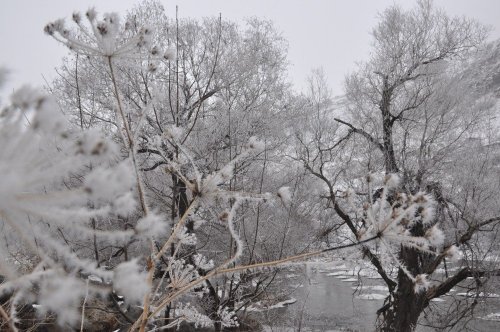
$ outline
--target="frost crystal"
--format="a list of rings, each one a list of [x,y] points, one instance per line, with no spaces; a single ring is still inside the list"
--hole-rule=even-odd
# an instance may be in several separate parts
[[[192,233],[188,233],[187,228],[185,227],[177,233],[177,238],[180,243],[186,245],[196,245],[197,241],[197,239],[196,234]]]
[[[176,53],[175,49],[170,48],[166,50],[163,57],[164,57],[165,60],[170,61],[175,61],[176,57]]]
[[[136,259],[119,264],[114,271],[113,285],[118,294],[123,295],[127,301],[134,303],[138,303],[142,301],[145,295],[149,291],[149,287],[146,281],[148,276],[143,271],[142,273]]]
[[[172,260],[169,267],[170,275],[170,283],[169,287],[175,289],[179,289],[185,286],[198,277],[199,275],[194,266],[189,264],[185,264],[185,260]]]
[[[57,320],[60,325],[70,324],[71,325],[75,324],[79,318],[78,312],[80,304],[80,300],[84,295],[85,286],[75,278],[54,276],[53,278],[44,279],[41,284],[39,307],[40,312],[45,314],[51,312],[57,313]]]
[[[265,149],[265,145],[264,142],[261,141],[256,138],[257,137],[251,136],[246,145],[246,148],[250,150],[255,150],[253,151],[259,152],[263,151]]]
[[[229,311],[228,307],[223,307],[221,310],[220,307],[218,311],[218,315],[220,318],[220,322],[223,327],[231,328],[232,327],[238,327],[239,325],[236,315],[233,311]]]
[[[384,180],[384,183],[388,189],[393,189],[399,186],[400,182],[400,179],[398,175],[396,174],[390,174],[386,176]]]
[[[127,192],[117,198],[113,203],[113,208],[116,213],[121,216],[126,216],[130,214],[135,211],[137,204],[137,203],[134,198],[132,192]]]
[[[97,169],[86,177],[84,184],[85,191],[88,192],[91,198],[97,200],[104,200],[115,199],[125,193],[130,191],[134,183],[133,170],[129,162],[126,161],[119,164],[113,169],[105,167]]]
[[[178,317],[177,326],[180,327],[180,323],[183,321],[194,324],[195,328],[204,328],[211,327],[213,324],[212,320],[207,316],[200,313],[192,306],[188,303],[184,305],[180,304],[175,311],[175,315]]]
[[[211,260],[207,261],[207,258],[201,254],[196,253],[198,254],[193,255],[193,263],[197,266],[195,267],[201,268],[201,269],[206,271],[210,270],[214,268],[214,264],[213,260]]]
[[[136,231],[142,235],[149,237],[155,236],[153,237],[164,235],[167,231],[167,224],[165,220],[161,216],[151,213],[139,220],[136,226]]]
[[[445,237],[443,232],[438,228],[437,223],[427,230],[425,237],[433,247],[437,248],[441,248],[444,243]]]
[[[292,196],[291,191],[289,187],[280,187],[277,193],[278,196],[281,200],[284,205],[287,206],[290,204]]]
[[[184,132],[182,128],[180,127],[175,126],[171,126],[171,127],[165,129],[164,134],[167,138],[173,139],[176,141],[181,140]]]

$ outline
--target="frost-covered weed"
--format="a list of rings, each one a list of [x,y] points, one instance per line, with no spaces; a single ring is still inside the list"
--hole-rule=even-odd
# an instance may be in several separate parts
[[[175,312],[176,320],[171,324],[174,326],[180,327],[180,325],[183,321],[194,324],[195,328],[204,328],[212,326],[213,322],[209,317],[198,312],[199,311],[190,304],[189,302],[184,305],[180,303]]]
[[[220,318],[220,322],[222,326],[227,328],[238,327],[239,325],[238,321],[235,315],[235,313],[226,307],[224,307],[218,311],[218,315]]]
[[[123,26],[120,21],[120,17],[115,13],[105,13],[100,21],[97,14],[96,10],[92,8],[87,11],[85,16],[87,23],[86,25],[80,13],[74,13],[72,17],[73,21],[78,27],[78,36],[71,28],[67,27],[63,19],[59,19],[46,25],[44,31],[60,42],[76,52],[91,56],[132,56],[150,46],[152,32],[150,28],[142,28],[136,35],[131,38],[126,38],[127,34],[123,31],[127,29],[127,23]],[[81,40],[83,36],[86,40]]]
[[[144,231],[139,223],[137,229],[103,231],[91,226],[91,220],[108,218],[112,216],[128,216],[135,208],[136,204],[132,192],[133,182],[133,167],[128,159],[118,162],[117,148],[114,143],[96,130],[84,132],[72,130],[60,112],[53,98],[29,87],[23,87],[12,94],[11,104],[3,108],[0,115],[0,171],[4,177],[0,190],[0,219],[3,235],[7,241],[0,244],[1,257],[23,256],[30,257],[24,267],[4,259],[0,261],[0,271],[7,279],[0,287],[0,294],[19,293],[28,300],[39,302],[39,313],[56,313],[60,324],[72,324],[76,322],[84,285],[80,280],[81,276],[91,274],[109,281],[113,274],[71,248],[69,243],[62,240],[60,235],[77,236],[82,239],[96,236],[111,243],[124,243],[141,236]],[[17,312],[13,306],[12,313]]]

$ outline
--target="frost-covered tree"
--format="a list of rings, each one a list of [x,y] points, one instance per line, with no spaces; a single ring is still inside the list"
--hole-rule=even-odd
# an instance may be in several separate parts
[[[123,25],[115,14],[106,14],[101,21],[92,9],[83,17],[76,12],[72,17],[78,29],[72,30],[59,21],[49,24],[45,31],[75,52],[77,56],[66,62],[52,88],[64,110],[79,128],[101,127],[120,144],[122,154],[131,156],[135,165],[136,184],[142,215],[148,215],[151,208],[166,215],[172,234],[165,242],[158,240],[151,243],[151,256],[148,265],[148,282],[161,292],[145,294],[143,317],[133,326],[144,329],[161,312],[169,327],[184,321],[195,322],[186,315],[203,308],[202,323],[212,322],[218,328],[231,323],[233,315],[262,293],[263,287],[273,279],[255,272],[245,275],[244,268],[216,279],[219,270],[236,263],[236,258],[248,264],[282,258],[285,254],[283,249],[288,232],[280,232],[281,224],[277,222],[271,227],[259,221],[282,207],[279,203],[270,208],[258,203],[269,198],[265,191],[276,191],[288,178],[267,184],[263,179],[281,170],[268,166],[276,161],[276,150],[281,144],[274,126],[279,126],[280,113],[288,87],[285,80],[285,43],[269,22],[253,19],[243,28],[219,18],[198,21],[168,19],[158,2],[146,2],[129,13]],[[144,253],[144,248],[138,248],[133,241],[110,252],[108,243],[95,243],[94,258],[99,261],[128,259]],[[189,307],[176,299],[199,283],[203,286],[195,289],[202,300]],[[272,235],[264,242],[256,242],[260,233]],[[252,166],[251,160],[262,157],[262,165]],[[132,219],[117,227],[127,228]],[[243,217],[234,220],[237,209]],[[255,135],[262,138],[264,145],[255,139]],[[156,311],[150,313],[150,302]],[[276,246],[276,237],[282,245]],[[153,298],[162,293],[163,298]]]
[[[248,305],[262,294],[277,274],[266,268],[340,249],[357,247],[386,283],[390,293],[379,313],[381,331],[412,331],[429,303],[469,277],[475,277],[471,289],[479,296],[487,277],[498,273],[498,267],[483,260],[495,248],[496,234],[482,231],[498,225],[498,158],[497,137],[492,115],[497,97],[498,43],[477,53],[486,31],[472,20],[450,18],[424,0],[408,13],[395,6],[384,12],[374,32],[373,56],[346,80],[346,98],[333,100],[320,70],[311,79],[308,95],[295,97],[286,81],[286,43],[270,22],[251,18],[242,26],[218,17],[199,20],[169,19],[158,1],[147,1],[130,11],[123,22],[117,14],[73,13],[71,27],[60,20],[48,24],[44,31],[71,50],[50,90],[57,100],[25,87],[16,92],[0,117],[0,168],[7,176],[0,189],[1,254],[6,258],[0,266],[5,281],[0,285],[0,314],[11,330],[30,328],[17,318],[32,314],[32,306],[42,320],[56,319],[63,328],[110,329],[120,326],[142,331],[177,328],[186,322],[196,327],[235,328]],[[459,270],[436,281],[433,274],[438,267],[464,253]],[[70,120],[67,124],[57,109],[61,109]],[[290,167],[289,156],[301,163]],[[107,313],[108,324],[96,312]],[[456,324],[455,317],[448,317],[447,325]]]
[[[390,294],[379,312],[379,329],[386,331],[410,331],[414,329],[420,316],[433,298],[446,294],[450,289],[470,276],[484,276],[497,273],[496,267],[469,260],[479,249],[470,245],[475,233],[498,224],[498,205],[494,193],[499,190],[497,182],[483,183],[483,178],[494,178],[498,174],[493,165],[497,155],[492,144],[497,141],[492,120],[496,102],[490,90],[479,90],[482,80],[472,63],[485,61],[491,51],[477,52],[486,35],[486,30],[476,22],[463,18],[451,18],[433,7],[431,1],[418,1],[415,10],[405,11],[395,5],[383,12],[373,32],[374,43],[371,58],[346,80],[346,95],[340,108],[345,114],[332,114],[332,105],[326,97],[316,103],[318,118],[308,135],[299,136],[298,158],[312,174],[324,182],[329,192],[328,197],[341,222],[357,241],[366,238],[366,233],[379,236],[382,247],[363,246],[361,252],[372,264],[386,283]],[[426,280],[457,246],[466,253],[461,270],[429,285]],[[400,174],[401,182],[389,191],[388,185],[364,180],[366,174]],[[404,216],[399,209],[412,203],[434,202]],[[468,156],[473,145],[488,153],[470,160]],[[405,230],[391,235],[389,224],[396,224]],[[385,206],[390,206],[393,216],[386,222]],[[341,198],[349,187],[357,194],[347,192],[348,204]],[[495,240],[481,243],[484,249],[489,250]],[[395,264],[395,273],[390,272]]]

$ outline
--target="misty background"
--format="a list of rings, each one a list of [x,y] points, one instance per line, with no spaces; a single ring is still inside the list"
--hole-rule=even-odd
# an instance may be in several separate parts
[[[240,22],[246,18],[254,16],[271,20],[289,42],[289,77],[297,90],[303,90],[307,85],[307,79],[312,69],[322,67],[328,79],[334,95],[341,94],[344,76],[356,68],[356,62],[368,59],[371,45],[370,33],[377,21],[378,13],[395,3],[406,9],[413,8],[415,0],[370,0],[317,0],[313,1],[293,0],[261,0],[243,1],[221,0],[204,1],[188,0],[162,0],[167,16],[174,17],[178,5],[179,18],[217,16]],[[0,96],[8,95],[21,84],[44,85],[46,79],[49,83],[57,74],[54,69],[61,64],[61,58],[69,53],[65,47],[55,42],[43,33],[43,28],[47,23],[59,18],[66,18],[69,22],[72,12],[77,11],[84,12],[90,7],[95,7],[99,13],[116,12],[123,14],[137,4],[139,0],[106,0],[100,1],[52,0],[48,1],[32,0],[3,1],[0,12],[0,36],[3,46],[0,58],[0,66],[7,68],[10,73],[7,84],[0,92]],[[443,9],[451,16],[458,15],[476,19],[482,23],[491,26],[490,41],[500,37],[500,0],[436,0],[434,5]]]

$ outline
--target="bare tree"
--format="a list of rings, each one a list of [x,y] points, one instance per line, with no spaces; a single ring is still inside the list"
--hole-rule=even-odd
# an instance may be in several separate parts
[[[278,171],[268,166],[276,162],[280,147],[284,144],[277,129],[283,116],[283,106],[290,92],[286,77],[286,43],[269,21],[249,19],[243,27],[219,17],[200,20],[168,18],[158,1],[146,1],[128,14],[125,26],[125,37],[141,32],[146,25],[154,26],[149,37],[154,45],[146,56],[138,58],[114,58],[114,79],[110,76],[109,67],[98,57],[77,56],[65,62],[52,88],[64,109],[74,117],[79,125],[102,127],[115,137],[121,122],[115,118],[115,104],[109,100],[111,82],[116,84],[116,88],[127,111],[127,123],[133,129],[141,123],[140,134],[135,138],[141,176],[144,180],[147,199],[159,207],[160,211],[170,216],[172,229],[185,215],[190,205],[192,184],[197,175],[192,170],[184,178],[178,175],[184,171],[170,166],[186,162],[186,151],[202,176],[220,171],[232,160],[239,159],[234,166],[234,176],[228,180],[227,189],[234,191],[251,191],[261,193],[277,190],[284,183],[263,181]],[[257,297],[271,280],[274,273],[263,273],[257,287],[251,287],[253,273],[248,277],[239,273],[205,281],[208,291],[200,302],[207,315],[221,327],[219,314],[224,309],[239,310]],[[173,241],[169,250],[171,255],[182,257],[191,265],[200,251],[215,261],[224,261],[234,256],[238,247],[228,232],[226,218],[221,218],[218,223],[198,227],[195,218],[189,218],[185,223],[187,234],[196,234],[199,240],[197,245],[183,245],[179,253]],[[260,203],[256,214],[251,204],[244,204],[240,207],[244,216],[241,226],[234,226],[239,230],[251,230],[250,234],[243,233],[248,249],[248,264],[282,257],[286,252],[264,249],[273,238],[268,238],[262,244],[257,239],[267,226],[262,225],[261,218],[269,218],[270,209]],[[263,160],[262,168],[251,163],[254,158],[243,158],[248,140],[255,135],[265,140],[265,151],[256,157]],[[198,209],[197,214],[206,219],[219,218],[227,208],[224,201],[215,208],[205,211]],[[124,247],[111,252],[96,254],[102,260],[109,256],[127,258],[127,253],[135,248]],[[159,279],[168,267],[163,260],[155,274]],[[106,244],[96,245],[96,252],[102,252]],[[200,275],[206,275],[208,271],[197,269]],[[171,319],[168,308],[165,317]],[[274,228],[277,236],[283,234]]]
[[[380,22],[373,31],[374,40],[372,57],[346,80],[345,109],[349,112],[334,119],[341,127],[330,125],[330,134],[335,131],[337,137],[329,141],[317,134],[309,140],[315,147],[301,140],[299,157],[311,174],[322,180],[327,186],[331,203],[341,220],[358,240],[363,238],[367,215],[362,213],[350,216],[350,207],[340,204],[338,188],[342,191],[351,186],[368,201],[387,200],[388,204],[396,204],[398,195],[415,195],[421,191],[431,193],[436,202],[436,212],[431,223],[409,222],[406,227],[409,237],[429,238],[432,229],[439,223],[449,237],[441,249],[435,247],[429,252],[403,242],[393,255],[400,261],[397,275],[392,275],[379,252],[368,246],[362,248],[363,254],[374,266],[387,285],[390,293],[384,305],[378,312],[380,320],[378,328],[383,331],[413,331],[422,311],[428,307],[431,299],[444,295],[454,286],[471,276],[482,276],[498,272],[490,266],[467,263],[456,273],[430,286],[424,291],[415,291],[420,275],[431,275],[444,260],[449,249],[454,245],[461,246],[466,253],[472,249],[469,243],[476,232],[498,225],[499,217],[493,193],[498,191],[498,183],[481,186],[481,178],[495,176],[496,172],[490,162],[481,157],[483,168],[467,166],[469,184],[461,183],[453,178],[463,179],[456,172],[466,153],[470,153],[471,142],[475,141],[484,151],[487,138],[484,130],[491,122],[494,101],[474,88],[479,77],[466,76],[467,64],[463,60],[472,55],[485,38],[486,30],[475,22],[464,18],[451,18],[441,11],[433,8],[431,1],[419,1],[416,8],[408,12],[394,6],[381,13]],[[388,175],[398,173],[402,176],[401,190],[383,198],[380,190],[366,199],[366,188],[348,179],[362,179],[362,173],[382,172]],[[470,189],[471,184],[482,192],[481,199],[471,202]],[[454,203],[457,191],[463,194],[459,202]],[[340,159],[354,156],[345,166]],[[482,243],[483,249],[492,247],[488,243]],[[322,129],[320,133],[326,134],[328,130]]]

